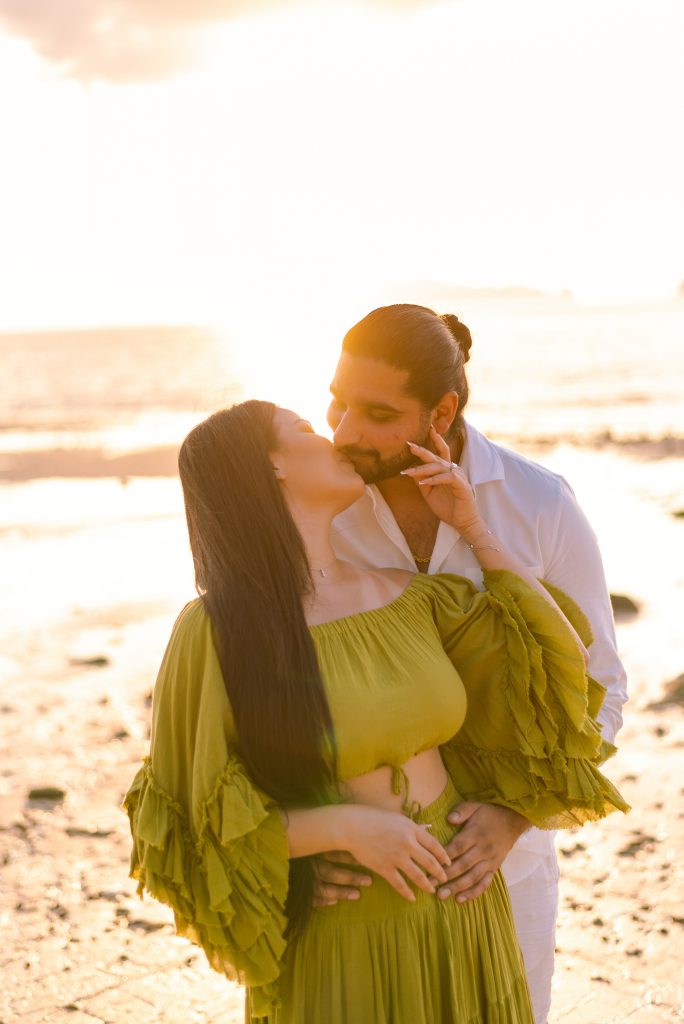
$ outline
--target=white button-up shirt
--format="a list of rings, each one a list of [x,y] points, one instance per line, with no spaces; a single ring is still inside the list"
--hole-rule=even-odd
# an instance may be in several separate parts
[[[488,526],[537,578],[544,578],[567,593],[578,603],[591,623],[595,638],[589,652],[589,672],[606,687],[607,693],[599,717],[605,738],[612,742],[622,724],[621,708],[627,699],[626,676],[617,652],[612,611],[597,540],[569,485],[562,477],[516,453],[496,445],[466,423],[466,439],[460,463],[475,491],[478,509]],[[406,540],[389,507],[376,486],[368,486],[363,497],[333,521],[333,545],[337,556],[364,567],[394,567],[415,571],[416,567]],[[455,528],[440,521],[428,573],[448,572],[466,576],[482,589],[482,574],[476,557]],[[533,870],[539,857],[550,854],[554,836],[532,828],[522,836],[504,863],[505,877],[510,885]]]

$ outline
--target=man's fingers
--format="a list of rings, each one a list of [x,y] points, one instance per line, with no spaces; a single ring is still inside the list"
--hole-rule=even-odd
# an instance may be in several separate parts
[[[326,852],[317,855],[317,860],[325,860],[337,863],[339,862],[354,865],[358,867],[363,867],[357,859],[350,853],[347,851],[342,850]]]
[[[464,903],[476,898],[484,893],[491,883],[494,877],[494,871],[487,871],[474,885],[464,890],[457,893],[453,891],[451,885],[439,889],[437,894],[440,899],[446,899],[455,897],[459,903]]]
[[[447,820],[452,824],[461,824],[469,819],[481,808],[485,805],[480,802],[474,801],[465,801],[452,808],[447,816]]]
[[[442,889],[448,889],[450,895],[458,897],[478,885],[488,874],[492,874],[491,867],[486,861],[479,861],[467,871],[450,881],[446,887],[442,887]]]
[[[446,872],[449,881],[454,882],[464,876],[479,864],[485,864],[488,868],[490,865],[487,860],[483,860],[482,851],[477,848],[472,848],[458,858],[452,861]]]
[[[358,889],[336,886],[325,885],[320,883],[315,885],[314,890],[313,905],[316,907],[323,907],[335,905],[336,903],[347,900],[358,900],[361,895]]]
[[[453,837],[446,845],[445,849],[452,862],[462,856],[469,850],[475,847],[478,841],[478,837],[474,836],[467,832],[460,832]]]
[[[330,884],[338,886],[366,886],[371,884],[372,880],[369,876],[341,867],[328,863],[321,863],[316,866],[316,875],[319,880],[326,884]]]
[[[312,906],[319,909],[334,906],[338,902],[337,899],[327,899],[323,897],[314,896],[312,902]]]

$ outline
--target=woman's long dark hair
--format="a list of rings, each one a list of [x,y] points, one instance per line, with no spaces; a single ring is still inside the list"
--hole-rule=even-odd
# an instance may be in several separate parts
[[[303,612],[303,598],[313,587],[304,544],[281,492],[269,454],[278,450],[274,422],[275,406],[268,402],[248,401],[212,415],[192,430],[180,449],[179,466],[197,589],[212,620],[225,684],[236,725],[240,753],[254,781],[280,805],[313,806],[331,796],[336,776],[332,721],[311,636]],[[307,858],[290,861],[289,929],[292,934],[303,927],[312,899],[312,870]]]

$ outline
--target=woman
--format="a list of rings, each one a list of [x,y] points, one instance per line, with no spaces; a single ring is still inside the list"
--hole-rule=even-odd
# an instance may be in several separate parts
[[[191,432],[181,450],[179,464],[199,598],[186,607],[175,624],[155,689],[151,751],[125,799],[134,838],[132,873],[143,889],[174,908],[177,931],[202,945],[212,966],[248,983],[247,1014],[276,1024],[426,1024],[434,1022],[531,1024],[529,997],[504,885],[498,874],[485,894],[466,905],[435,898],[435,883],[445,879],[446,812],[460,799],[489,799],[519,811],[535,824],[553,828],[602,816],[626,804],[594,767],[605,753],[595,721],[602,689],[584,675],[585,620],[567,603],[581,639],[547,592],[508,554],[477,513],[471,489],[434,430],[430,434],[435,453],[414,445],[417,466],[407,471],[426,490],[442,489],[441,511],[471,545],[485,572],[485,593],[458,576],[413,576],[400,570],[364,571],[336,559],[328,539],[331,520],[359,496],[364,485],[349,463],[295,414],[261,402],[247,402],[211,416]],[[358,902],[312,910],[310,856],[342,850],[379,876]]]

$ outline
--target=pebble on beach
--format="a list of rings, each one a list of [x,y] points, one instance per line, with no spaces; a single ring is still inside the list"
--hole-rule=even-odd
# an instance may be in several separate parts
[[[640,605],[632,598],[626,595],[610,593],[610,599],[614,614],[617,616],[632,616],[638,614],[640,610]]]

